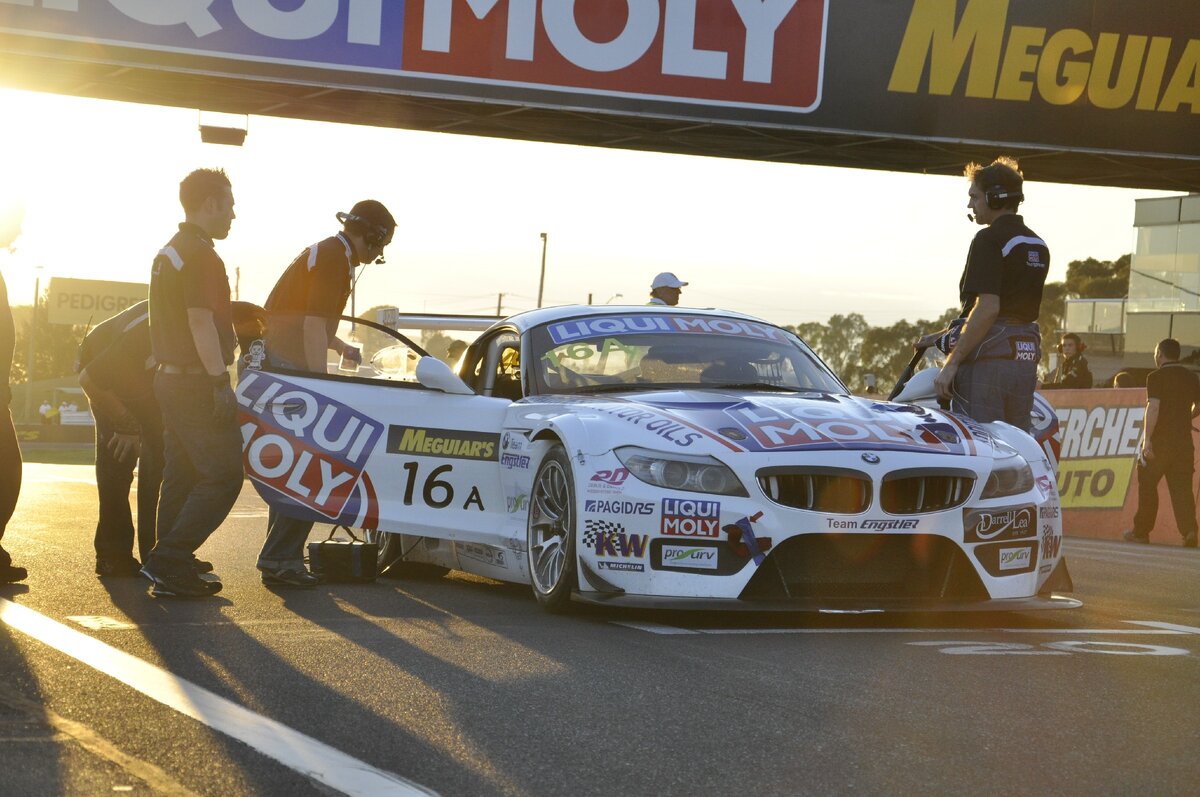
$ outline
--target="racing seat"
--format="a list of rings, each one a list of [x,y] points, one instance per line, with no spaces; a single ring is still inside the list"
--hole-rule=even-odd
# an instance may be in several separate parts
[[[699,381],[703,384],[738,384],[751,383],[759,381],[757,369],[748,362],[718,361],[706,367],[699,375]]]
[[[649,349],[639,363],[642,383],[688,383],[697,381],[699,368],[696,359],[696,354],[690,347],[670,346],[656,346]]]

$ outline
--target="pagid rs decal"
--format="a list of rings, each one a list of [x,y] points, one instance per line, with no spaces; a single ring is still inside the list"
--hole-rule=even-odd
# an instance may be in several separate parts
[[[1070,407],[1058,409],[1062,441],[1058,474],[1058,490],[1063,509],[1085,509],[1119,508],[1124,506],[1129,489],[1145,415],[1145,406],[1099,407]]]
[[[476,460],[495,460],[499,445],[499,435],[492,433],[392,425],[388,429],[387,453],[420,456]]]
[[[238,384],[237,399],[242,409],[240,413],[244,463],[249,476],[290,499],[329,518],[336,518],[341,515],[361,478],[368,459],[383,431],[382,425],[342,403],[268,374],[247,372]]]

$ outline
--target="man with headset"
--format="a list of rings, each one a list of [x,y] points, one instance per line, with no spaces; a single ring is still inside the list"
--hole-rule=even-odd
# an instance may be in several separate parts
[[[268,316],[266,345],[268,361],[275,367],[325,375],[327,367],[327,351],[331,350],[350,362],[362,362],[359,349],[339,339],[335,332],[353,286],[355,267],[372,262],[383,263],[383,250],[392,240],[396,222],[384,205],[375,200],[363,200],[354,205],[349,213],[337,213],[337,219],[344,226],[341,232],[309,247],[293,260],[273,289],[265,306]],[[320,580],[306,569],[303,559],[304,546],[313,522],[287,517],[273,508],[269,512],[267,537],[257,563],[264,585],[279,587],[314,587]]]
[[[959,285],[962,308],[960,319],[946,332],[927,335],[918,342],[918,347],[937,346],[949,355],[934,384],[940,399],[950,399],[952,409],[981,422],[1000,420],[1027,431],[1031,429],[1030,416],[1036,384],[1041,340],[1037,320],[1050,259],[1048,247],[1024,222],[1016,210],[1023,199],[1023,176],[1016,161],[1002,156],[986,167],[972,162],[963,172],[970,181],[968,219],[987,228],[975,234]]]
[[[1086,346],[1076,333],[1066,333],[1062,337],[1056,349],[1063,358],[1058,367],[1049,373],[1046,379],[1041,385],[1041,389],[1089,389],[1093,387],[1093,376],[1090,371],[1087,359],[1083,355]]]

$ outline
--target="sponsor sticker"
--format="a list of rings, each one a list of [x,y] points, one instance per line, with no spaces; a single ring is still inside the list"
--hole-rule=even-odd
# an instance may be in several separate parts
[[[654,514],[654,504],[650,502],[640,502],[616,499],[587,499],[584,503],[584,512],[613,515],[635,515],[642,516]]]
[[[644,558],[649,542],[649,535],[628,533],[623,525],[603,520],[590,520],[585,520],[584,545],[593,551],[597,557],[630,558]]]
[[[850,530],[860,529],[866,531],[914,530],[920,526],[920,519],[902,519],[898,518],[880,519],[868,519],[861,521],[827,518],[827,524],[829,529]]]
[[[1023,570],[1031,568],[1031,556],[1032,550],[1028,547],[1021,547],[1019,548],[1001,549],[999,552],[998,566],[1000,571]]]
[[[1062,535],[1057,533],[1052,524],[1043,524],[1042,528],[1041,543],[1041,548],[1044,560],[1054,559],[1058,556],[1062,540]]]
[[[508,552],[504,549],[482,544],[457,542],[456,547],[459,556],[477,561],[497,568],[508,569]]]
[[[645,567],[642,563],[600,560],[597,564],[600,570],[620,571],[631,572],[644,572]]]
[[[669,567],[714,570],[718,569],[718,549],[714,547],[703,547],[676,545],[663,545],[662,550],[662,566]]]
[[[329,518],[339,518],[357,487],[370,455],[383,432],[382,425],[350,407],[329,397],[263,372],[245,372],[237,386],[237,399],[241,409],[241,428],[245,468],[251,477],[296,502]]]
[[[588,492],[621,492],[624,484],[630,476],[628,469],[622,467],[614,469],[606,469],[595,472],[590,478],[587,484]]]
[[[713,538],[720,536],[720,517],[721,507],[720,502],[690,499],[665,498],[662,502],[662,516],[660,526],[660,533],[665,535]]]
[[[1036,520],[1037,514],[1034,506],[1028,505],[1019,507],[981,510],[964,509],[964,538],[967,543],[1020,539],[1036,536],[1037,532]]]
[[[508,513],[515,513],[523,510],[528,507],[529,494],[521,494],[519,495],[506,497],[506,507]]]
[[[500,457],[500,464],[503,469],[527,469],[531,462],[529,455],[524,455],[509,453],[502,453]]]
[[[560,345],[574,341],[626,334],[661,334],[698,333],[751,338],[781,342],[788,341],[787,334],[780,329],[764,324],[740,320],[698,316],[670,315],[632,315],[628,316],[608,316],[597,318],[578,319],[549,325],[548,331],[553,342]]]
[[[495,460],[499,445],[499,435],[491,433],[433,428],[401,426],[389,426],[387,448],[388,453],[421,456],[475,460]]]

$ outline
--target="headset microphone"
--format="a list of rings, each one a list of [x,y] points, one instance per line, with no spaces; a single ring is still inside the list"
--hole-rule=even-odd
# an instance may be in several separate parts
[[[976,221],[975,216],[971,213],[966,214],[966,215],[969,221],[973,223]]]

